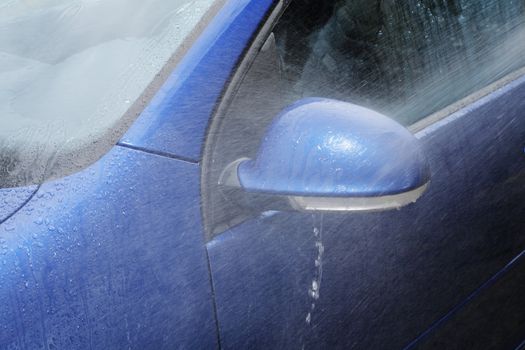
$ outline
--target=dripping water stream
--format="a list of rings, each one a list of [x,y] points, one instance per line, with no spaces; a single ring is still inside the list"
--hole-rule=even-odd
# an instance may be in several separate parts
[[[308,290],[308,294],[311,301],[310,307],[305,319],[306,324],[310,326],[312,321],[312,315],[315,309],[317,300],[319,299],[322,280],[323,270],[323,263],[324,247],[322,238],[323,232],[323,218],[322,213],[318,215],[313,215],[313,233],[315,240],[315,244],[316,256],[314,261],[315,271],[310,285]]]
[[[323,273],[323,259],[324,255],[323,232],[323,214],[312,214],[313,226],[311,233],[313,233],[314,239],[314,259],[313,263],[314,269],[312,277],[308,287],[308,295],[309,305],[304,320],[308,328],[304,333],[302,349],[305,349],[306,338],[312,334],[312,330],[316,325],[312,323],[316,308],[320,295]]]

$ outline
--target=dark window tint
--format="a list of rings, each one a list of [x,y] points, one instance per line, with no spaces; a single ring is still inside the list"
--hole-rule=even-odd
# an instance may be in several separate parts
[[[525,63],[524,1],[510,0],[345,0],[335,1],[297,0],[292,2],[274,31],[284,66],[284,72],[291,85],[292,91],[299,96],[319,96],[336,98],[366,105],[409,124],[462,98],[521,66]]]

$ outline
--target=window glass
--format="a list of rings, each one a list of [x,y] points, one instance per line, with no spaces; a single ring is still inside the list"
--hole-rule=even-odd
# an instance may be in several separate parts
[[[525,2],[521,0],[410,0],[406,1],[384,0],[348,0],[330,1],[294,0],[274,31],[284,66],[285,77],[290,81],[290,87],[297,96],[315,96],[330,97],[366,105],[393,117],[406,124],[410,124],[472,93],[525,64],[525,41],[524,20]]]
[[[0,187],[10,186],[39,181],[57,168],[76,167],[100,155],[95,145],[109,139],[109,144],[119,137],[121,118],[167,62],[215,0],[55,0],[25,1],[0,0]]]

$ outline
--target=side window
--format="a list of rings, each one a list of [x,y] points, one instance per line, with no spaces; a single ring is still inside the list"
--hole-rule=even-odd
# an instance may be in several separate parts
[[[525,3],[521,1],[477,0],[414,0],[406,1],[384,0],[339,0],[330,5],[311,7],[317,1],[293,1],[274,31],[285,73],[292,91],[299,96],[313,96],[329,97],[365,105],[392,117],[406,125],[410,124],[472,93],[525,64],[525,38],[523,30]]]
[[[267,126],[283,107],[299,99],[306,97],[326,97],[350,102],[371,108],[391,117],[405,125],[409,125],[473,93],[509,73],[525,65],[525,1],[474,0],[344,0],[330,1],[308,0],[292,0],[278,21],[268,30],[261,33],[263,37],[252,62],[239,70],[225,99],[211,126],[205,151],[203,185],[205,222],[209,233],[218,232],[252,215],[248,205],[240,205],[241,201],[231,201],[235,194],[224,194],[217,184],[220,174],[230,162],[243,157],[253,158]]]

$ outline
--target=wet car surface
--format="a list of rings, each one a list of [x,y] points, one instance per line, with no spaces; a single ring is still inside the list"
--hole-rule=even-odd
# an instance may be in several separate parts
[[[525,338],[525,299],[522,292],[525,240],[525,85],[523,32],[525,5],[520,2],[504,4],[493,1],[411,1],[398,5],[391,1],[288,2],[264,0],[228,0],[205,5],[189,2],[183,8],[206,6],[181,49],[172,49],[144,89],[130,104],[110,136],[96,132],[77,137],[101,137],[88,158],[81,139],[43,156],[44,171],[31,172],[31,157],[16,157],[11,138],[1,139],[0,246],[0,348],[10,349],[315,348],[367,349],[400,348],[517,349]],[[406,203],[372,210],[370,198],[388,198],[425,186],[424,191]],[[309,126],[296,120],[314,107],[326,118]],[[355,120],[352,128],[329,127],[339,120]],[[354,103],[382,113],[391,119],[357,109]],[[341,158],[355,161],[353,167],[334,166]],[[386,175],[385,157],[394,164],[407,164],[401,170],[391,165]],[[182,7],[165,4],[167,13],[176,14]],[[74,166],[58,156],[63,148]],[[327,136],[305,140],[324,129]],[[398,151],[409,144],[414,153]],[[356,210],[356,199],[365,210]],[[403,135],[401,124],[411,132]]]

